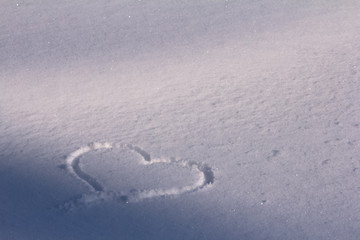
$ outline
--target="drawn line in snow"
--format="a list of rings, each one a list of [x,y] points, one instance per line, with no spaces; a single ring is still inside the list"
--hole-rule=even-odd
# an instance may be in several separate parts
[[[150,154],[149,154],[145,151],[140,148],[139,147],[128,144],[126,146],[130,149],[134,151],[140,155],[142,156],[145,161],[150,162],[151,160]]]
[[[79,163],[80,163],[80,158],[75,158],[77,159],[74,159],[71,165],[72,168],[75,174],[81,179],[87,183],[96,191],[102,191],[104,190],[100,183],[98,183],[96,179],[87,174],[81,170]]]
[[[208,165],[193,161],[178,160],[174,159],[158,158],[152,159],[149,153],[137,146],[129,144],[112,143],[106,142],[104,143],[94,142],[80,148],[70,154],[66,159],[66,168],[74,177],[83,182],[90,188],[91,192],[89,193],[83,194],[61,205],[60,208],[68,211],[78,207],[89,205],[100,202],[109,201],[116,201],[124,203],[134,202],[138,202],[145,199],[154,198],[160,198],[168,196],[173,196],[198,191],[214,183],[215,177],[212,168]],[[113,149],[129,149],[141,157],[141,164],[147,165],[150,164],[163,163],[176,165],[180,167],[187,167],[195,170],[200,175],[197,181],[191,185],[180,187],[175,187],[167,189],[133,190],[128,193],[124,193],[111,191],[107,191],[96,179],[82,170],[80,165],[81,157],[87,153],[94,151],[99,151],[110,150]]]

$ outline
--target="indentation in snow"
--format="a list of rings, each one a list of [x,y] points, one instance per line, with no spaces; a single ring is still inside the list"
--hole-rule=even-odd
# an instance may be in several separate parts
[[[112,143],[106,142],[104,143],[94,142],[80,148],[68,155],[66,159],[66,169],[76,178],[84,183],[90,188],[91,192],[83,194],[68,201],[61,205],[60,207],[68,211],[81,206],[85,206],[106,201],[115,201],[123,203],[136,202],[151,198],[159,198],[169,196],[173,196],[198,191],[214,183],[215,178],[212,168],[205,164],[193,161],[178,160],[171,158],[156,158],[152,159],[149,153],[139,147],[130,144]],[[112,149],[125,149],[130,150],[136,154],[141,158],[140,164],[144,165],[159,164],[157,163],[169,164],[184,168],[188,168],[198,173],[198,179],[191,184],[184,186],[176,186],[164,189],[156,188],[144,190],[145,189],[133,189],[129,192],[114,191],[106,190],[97,179],[84,171],[80,164],[82,156],[90,152],[103,151],[108,151]]]

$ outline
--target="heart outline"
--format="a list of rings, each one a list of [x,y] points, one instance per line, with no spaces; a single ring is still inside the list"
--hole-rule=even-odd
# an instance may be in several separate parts
[[[124,203],[137,202],[151,198],[160,198],[184,194],[198,191],[212,185],[215,179],[213,170],[207,164],[191,161],[162,158],[156,158],[152,159],[149,153],[137,146],[131,144],[127,144],[104,142],[93,142],[81,147],[68,155],[66,159],[66,169],[76,178],[84,183],[90,188],[91,192],[80,195],[62,205],[65,209],[69,210],[82,205],[90,205],[99,202],[113,200]],[[141,157],[141,164],[146,165],[159,163],[172,164],[182,167],[188,167],[193,169],[198,172],[200,177],[194,184],[181,187],[176,187],[164,189],[136,190],[126,194],[120,192],[108,191],[95,179],[82,170],[80,166],[80,159],[83,155],[92,151],[109,150],[112,149],[127,149],[132,151]]]

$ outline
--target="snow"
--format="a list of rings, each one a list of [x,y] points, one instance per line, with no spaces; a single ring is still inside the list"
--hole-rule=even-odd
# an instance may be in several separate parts
[[[4,0],[0,6],[0,239],[252,239],[358,239],[360,218],[359,194],[360,90],[360,17],[359,4],[356,0],[336,1],[279,1],[221,0],[179,1],[152,0],[146,1],[47,1],[33,0],[16,2]]]
[[[83,195],[78,199],[73,199],[65,203],[61,207],[67,211],[70,205],[71,210],[79,205],[88,205],[93,202],[105,201],[118,201],[135,202],[150,198],[161,198],[183,194],[197,191],[210,186],[214,183],[214,175],[213,170],[209,166],[192,161],[160,158],[155,159],[151,159],[150,154],[137,146],[130,145],[128,144],[124,145],[120,143],[115,144],[107,142],[103,143],[96,142],[80,148],[69,155],[66,160],[66,169],[76,178],[85,183],[93,191],[89,194]],[[140,189],[133,188],[125,192],[122,185],[118,191],[110,190],[106,190],[96,179],[100,179],[109,186],[113,185],[117,186],[132,178],[129,176],[120,180],[116,179],[117,175],[127,175],[119,171],[124,168],[132,174],[137,173],[135,178],[125,184],[130,185],[139,182],[139,175],[142,179],[147,172],[152,172],[152,176],[145,180],[152,185],[147,187],[151,189]],[[83,156],[87,153],[100,151],[113,150],[116,157],[121,156],[127,160],[133,158],[120,151],[115,151],[119,149],[133,150],[135,154],[140,155],[140,160],[136,167],[123,164],[117,166],[117,160],[112,157],[96,154],[96,157]],[[161,178],[161,181],[168,182],[173,178],[177,179],[166,188],[158,186],[163,184],[155,181],[161,174],[161,169],[156,169],[152,171],[147,168],[142,171],[138,171],[139,165],[154,165],[163,164],[175,166],[172,170],[170,166],[165,166],[169,176]],[[194,171],[199,178],[193,183],[183,186],[178,186],[179,179],[183,178],[182,183],[187,178],[185,173],[179,174],[179,167],[187,168]],[[96,170],[91,172],[92,167],[89,175],[88,170],[84,170],[80,161],[82,157],[89,159],[95,158],[93,165],[96,165]],[[106,159],[111,161],[110,170],[103,170],[105,163],[101,163],[99,168],[99,159]],[[105,173],[111,179],[101,179]],[[100,167],[100,176],[96,176]],[[91,162],[86,164],[91,166]],[[116,170],[115,174],[111,173]]]

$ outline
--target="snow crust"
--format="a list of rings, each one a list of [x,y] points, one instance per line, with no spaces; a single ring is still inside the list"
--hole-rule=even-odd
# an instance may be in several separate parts
[[[32,240],[162,239],[243,239],[250,240],[359,239],[360,211],[359,197],[360,141],[360,2],[353,0],[338,1],[298,0],[277,1],[230,0],[168,1],[163,0],[51,1],[34,0],[22,1],[3,0],[0,4],[0,239]]]
[[[184,194],[197,191],[203,189],[204,187],[211,186],[214,182],[214,174],[211,168],[205,164],[198,163],[193,161],[159,158],[155,159],[151,159],[150,154],[139,147],[127,144],[104,142],[105,143],[95,142],[82,147],[70,154],[66,159],[66,168],[73,176],[86,184],[93,191],[90,193],[81,195],[81,197],[73,199],[64,203],[59,207],[69,211],[80,206],[87,206],[91,204],[106,201],[119,201],[125,203],[143,201],[141,200],[152,198],[160,198]],[[190,168],[195,171],[199,175],[197,180],[190,185],[173,187],[167,189],[163,189],[156,187],[152,189],[144,190],[132,189],[132,191],[127,193],[122,192],[106,191],[104,187],[93,177],[80,168],[80,157],[85,154],[91,151],[109,150],[114,148],[118,149],[124,148],[130,149],[141,156],[141,164],[148,165],[163,163]]]

